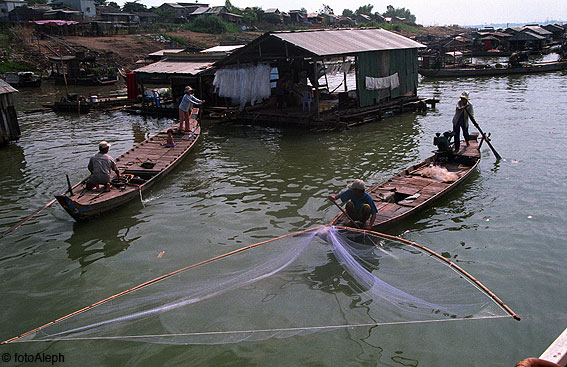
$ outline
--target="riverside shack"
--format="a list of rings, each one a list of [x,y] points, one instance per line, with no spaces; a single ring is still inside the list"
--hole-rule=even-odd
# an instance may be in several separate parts
[[[18,140],[21,135],[20,129],[17,118],[17,114],[14,105],[13,94],[19,92],[3,80],[0,79],[0,145],[7,144],[9,141]]]
[[[293,125],[314,129],[325,129],[368,122],[381,118],[384,113],[408,110],[425,107],[425,101],[417,97],[418,75],[417,50],[426,46],[403,36],[378,28],[374,29],[357,29],[323,30],[267,33],[214,64],[216,70],[213,84],[217,98],[215,102],[217,106],[239,106],[239,111],[233,118],[253,124]],[[342,82],[330,90],[329,81],[331,77]]]

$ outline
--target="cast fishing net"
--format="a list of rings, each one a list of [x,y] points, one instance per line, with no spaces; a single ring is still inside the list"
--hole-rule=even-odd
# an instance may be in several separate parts
[[[103,339],[113,339],[172,344],[211,344],[261,340],[352,328],[390,324],[506,317],[514,316],[513,312],[477,281],[455,265],[429,250],[406,240],[376,233],[336,227],[319,227],[256,244],[173,272],[111,297],[15,338],[9,341],[41,341]]]

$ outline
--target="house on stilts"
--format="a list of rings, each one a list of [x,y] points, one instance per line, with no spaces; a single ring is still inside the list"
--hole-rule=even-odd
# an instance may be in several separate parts
[[[245,123],[286,126],[298,126],[314,130],[324,130],[347,127],[380,119],[386,114],[426,108],[426,103],[438,102],[417,97],[418,77],[417,50],[426,46],[405,37],[379,28],[368,29],[317,30],[267,33],[214,63],[215,73],[211,88],[213,94],[207,97],[207,104],[234,110],[231,118]]]
[[[19,140],[21,134],[20,128],[18,123],[17,114],[14,105],[14,94],[19,92],[3,80],[0,79],[0,146],[8,144],[11,141]]]

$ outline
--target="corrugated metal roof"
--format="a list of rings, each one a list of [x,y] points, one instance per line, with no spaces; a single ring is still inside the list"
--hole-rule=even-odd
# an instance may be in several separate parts
[[[18,92],[18,90],[14,88],[4,80],[0,79],[0,94],[5,94]]]
[[[167,54],[180,53],[186,50],[184,49],[164,49],[148,54],[148,56],[164,56],[167,52]]]
[[[242,47],[246,45],[225,45],[223,46],[216,46],[200,51],[200,53],[206,53],[225,52],[230,52]]]
[[[386,50],[399,49],[422,48],[427,47],[408,38],[383,29],[346,29],[344,30],[332,30],[293,32],[285,33],[273,33],[272,36],[279,38],[294,45],[302,48],[318,56],[324,56],[348,54],[362,52]]]
[[[213,64],[215,60],[201,61],[182,61],[162,60],[155,63],[134,70],[134,72],[139,73],[151,73],[174,74],[188,74],[195,75],[204,70]]]

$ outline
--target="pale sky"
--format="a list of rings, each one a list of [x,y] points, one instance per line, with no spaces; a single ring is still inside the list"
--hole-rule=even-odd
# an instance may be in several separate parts
[[[494,23],[521,23],[536,22],[541,23],[551,20],[559,20],[567,23],[567,0],[429,0],[382,0],[378,1],[366,0],[353,0],[349,1],[339,0],[231,0],[232,4],[237,7],[258,6],[263,9],[277,8],[281,11],[306,8],[308,12],[317,12],[324,4],[328,5],[333,9],[335,14],[341,14],[345,6],[349,9],[354,11],[361,6],[369,4],[374,5],[373,12],[385,13],[387,5],[391,5],[397,8],[407,8],[417,17],[417,23],[425,26],[458,24],[463,25],[478,25]],[[165,2],[175,2],[180,0],[137,0],[148,7],[158,6]],[[197,0],[211,6],[224,5],[225,0]],[[117,1],[121,6],[125,0]],[[191,0],[183,0],[187,2],[194,2]]]

